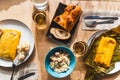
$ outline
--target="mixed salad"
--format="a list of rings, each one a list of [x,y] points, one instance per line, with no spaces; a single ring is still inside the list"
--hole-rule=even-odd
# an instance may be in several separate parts
[[[52,69],[57,73],[61,73],[67,71],[69,69],[70,61],[70,57],[68,53],[66,52],[60,51],[59,53],[58,51],[56,52],[52,55],[51,54],[50,61],[50,65],[51,69]]]

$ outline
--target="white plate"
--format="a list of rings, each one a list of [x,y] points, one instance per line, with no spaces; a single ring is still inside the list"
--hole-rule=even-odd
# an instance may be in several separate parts
[[[90,36],[90,37],[87,41],[88,47],[90,45],[93,39],[98,37],[99,36],[103,33],[107,31],[108,30],[101,30],[99,31],[98,31],[92,34],[92,36]],[[115,68],[111,71],[108,73],[106,74],[112,74],[117,72],[120,71],[120,62],[116,62],[115,64]]]
[[[25,41],[29,43],[30,45],[30,49],[28,54],[24,60],[19,64],[18,65],[22,64],[24,62],[29,58],[33,51],[34,47],[34,38],[32,33],[30,29],[23,23],[17,20],[11,19],[8,19],[0,21],[0,27],[4,28],[13,29],[19,30],[21,32],[21,36],[19,44],[23,43]],[[12,67],[12,61],[8,61],[6,60],[0,59],[0,66],[5,67]]]

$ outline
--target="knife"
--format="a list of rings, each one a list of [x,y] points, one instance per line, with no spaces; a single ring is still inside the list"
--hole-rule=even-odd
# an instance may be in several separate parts
[[[112,19],[117,20],[119,18],[117,17],[106,17],[94,16],[85,16],[84,19]]]
[[[23,80],[33,75],[35,75],[35,72],[30,72],[32,73],[29,73],[18,78],[18,80]]]

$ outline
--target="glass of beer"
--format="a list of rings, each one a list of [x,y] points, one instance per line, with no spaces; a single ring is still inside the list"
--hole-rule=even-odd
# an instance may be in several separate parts
[[[33,20],[36,24],[37,29],[42,30],[47,28],[47,26],[46,21],[48,20],[46,20],[47,16],[44,10],[35,10],[32,15]]]
[[[73,45],[73,52],[74,52],[76,57],[79,57],[86,53],[86,52],[88,48],[88,46],[86,42],[82,41],[77,41],[79,42],[75,42]]]

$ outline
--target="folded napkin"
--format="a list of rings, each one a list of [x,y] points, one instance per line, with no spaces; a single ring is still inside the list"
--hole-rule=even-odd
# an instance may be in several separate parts
[[[33,75],[23,80],[38,80],[38,74],[37,65],[36,67],[35,63],[31,63],[25,66],[24,65],[20,68],[15,70],[15,71],[14,75],[13,80],[18,80],[18,78],[26,74],[33,72],[35,72],[35,75]],[[10,80],[12,72],[12,70],[6,69],[4,69],[0,68],[0,80]]]
[[[119,25],[120,25],[120,18],[119,15],[120,17],[120,11],[85,11],[83,12],[82,21],[82,30],[96,30],[109,29],[116,27]],[[91,28],[86,26],[85,23],[91,21],[95,21],[99,22],[108,20],[109,19],[104,20],[106,19],[102,20],[104,19],[84,19],[85,16],[93,16],[94,15],[104,17],[102,16],[106,17],[104,16],[109,17],[114,17],[114,16],[119,18],[119,19],[118,20],[114,20],[114,23],[112,24],[99,24],[95,27]]]

